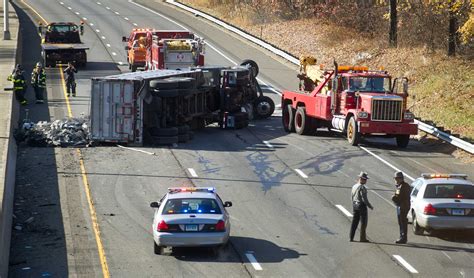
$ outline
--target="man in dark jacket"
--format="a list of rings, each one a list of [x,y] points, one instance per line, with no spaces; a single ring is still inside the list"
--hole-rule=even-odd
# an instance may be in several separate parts
[[[71,95],[71,89],[72,91],[72,96],[75,97],[76,95],[76,90],[75,73],[77,73],[77,70],[71,62],[69,62],[68,65],[68,67],[64,70],[64,74],[65,72],[67,76],[66,78],[67,96],[70,97]]]
[[[351,198],[353,205],[353,216],[351,228],[350,233],[350,241],[352,242],[358,225],[360,220],[361,224],[360,237],[360,242],[369,242],[366,236],[366,229],[368,221],[368,213],[367,208],[373,209],[373,207],[368,200],[367,195],[367,188],[365,187],[368,177],[367,173],[361,172],[359,175],[359,179],[358,183],[353,186],[351,193]]]
[[[403,244],[407,243],[407,228],[408,222],[407,215],[410,209],[410,198],[411,188],[409,184],[404,181],[404,176],[402,172],[397,172],[393,175],[396,182],[396,189],[395,193],[392,198],[392,202],[393,201],[397,207],[397,211],[398,221],[400,232],[400,237],[395,243],[399,244]]]

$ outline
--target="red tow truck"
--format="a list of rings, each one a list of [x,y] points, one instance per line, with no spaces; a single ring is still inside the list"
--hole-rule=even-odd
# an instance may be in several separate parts
[[[295,132],[301,135],[306,134],[316,134],[317,128],[323,127],[345,134],[350,145],[357,145],[362,137],[369,136],[376,136],[395,137],[397,145],[403,148],[408,146],[410,136],[418,133],[417,125],[414,121],[414,115],[407,109],[408,85],[408,79],[404,77],[392,79],[386,71],[381,70],[375,71],[363,66],[340,66],[335,62],[335,69],[324,70],[322,66],[316,65],[316,59],[312,57],[300,57],[300,91],[296,92],[290,91],[284,91],[281,100],[282,112],[282,123],[286,132]],[[401,86],[402,92],[398,92]]]
[[[135,72],[138,68],[142,68],[146,70],[165,69],[174,69],[198,66],[204,66],[204,40],[188,31],[178,30],[159,30],[140,28],[136,28],[131,31],[129,37],[122,37],[122,41],[127,43],[125,49],[127,52],[127,59],[130,71]]]

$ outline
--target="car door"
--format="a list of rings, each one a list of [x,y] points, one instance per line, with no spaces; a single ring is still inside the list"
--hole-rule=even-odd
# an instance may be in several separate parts
[[[410,207],[411,207],[410,211],[416,211],[416,202],[420,189],[423,184],[423,180],[419,179],[417,179],[411,184],[412,190],[410,196]],[[408,217],[411,223],[412,220],[412,213],[410,213],[409,212]]]

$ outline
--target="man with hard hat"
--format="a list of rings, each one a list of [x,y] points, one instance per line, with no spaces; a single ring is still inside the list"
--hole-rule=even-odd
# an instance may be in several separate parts
[[[395,243],[399,244],[403,244],[407,243],[407,228],[408,222],[407,215],[410,209],[410,198],[411,188],[409,184],[404,181],[404,176],[402,172],[397,172],[393,175],[396,182],[396,190],[393,196],[392,195],[392,200],[395,204],[397,209],[397,214],[400,233],[400,237]]]
[[[361,172],[359,175],[358,183],[352,187],[351,196],[353,207],[353,216],[351,228],[350,233],[350,242],[354,241],[354,236],[360,220],[361,224],[360,237],[360,242],[368,242],[366,235],[366,229],[368,221],[368,213],[367,208],[373,209],[373,207],[368,200],[367,195],[367,188],[364,186],[369,178],[366,172]]]
[[[44,91],[46,87],[46,75],[41,63],[39,62],[38,62],[31,75],[31,84],[35,91],[36,103],[44,103],[43,94],[44,96]]]
[[[27,105],[28,103],[25,97],[24,96],[26,90],[26,86],[25,79],[23,75],[23,70],[20,64],[17,64],[17,65],[13,71],[7,78],[8,81],[12,81],[13,83],[13,90],[16,98],[18,102],[22,105]]]

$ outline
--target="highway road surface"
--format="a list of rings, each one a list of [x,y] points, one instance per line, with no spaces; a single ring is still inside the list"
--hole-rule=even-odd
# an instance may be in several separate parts
[[[408,245],[396,245],[398,230],[395,207],[390,200],[394,190],[393,173],[399,169],[406,173],[408,183],[423,172],[465,173],[474,178],[474,167],[450,156],[450,146],[411,142],[407,149],[397,149],[393,139],[368,139],[359,147],[350,146],[341,136],[330,134],[322,130],[318,136],[302,136],[285,133],[281,126],[281,110],[268,120],[254,121],[248,128],[240,130],[221,130],[212,126],[197,132],[191,142],[172,147],[142,147],[143,152],[111,146],[104,146],[81,149],[68,148],[58,149],[21,146],[18,161],[15,213],[18,220],[33,216],[34,220],[20,231],[14,229],[10,263],[10,277],[72,276],[91,277],[353,277],[474,277],[474,235],[470,233],[443,233],[421,236],[414,236],[409,225]],[[189,29],[204,37],[207,42],[206,65],[232,65],[250,57],[260,65],[260,81],[266,84],[266,92],[279,104],[279,90],[297,88],[296,67],[287,62],[208,23],[202,19],[180,11],[160,1],[90,0],[14,0],[15,6],[22,25],[21,58],[27,73],[40,58],[39,38],[36,33],[36,22],[84,21],[86,25],[83,41],[90,47],[87,67],[78,72],[78,96],[70,99],[65,96],[61,67],[47,69],[47,103],[43,105],[30,104],[21,113],[34,121],[87,116],[90,97],[90,77],[127,72],[125,47],[121,40],[134,27],[165,29]],[[232,225],[230,244],[218,254],[206,248],[174,248],[159,256],[153,253],[152,223],[153,211],[148,204],[162,197],[169,186],[214,186],[222,198],[233,202],[230,212]],[[361,170],[369,173],[369,198],[375,209],[369,212],[368,237],[372,243],[348,242],[351,217],[350,190]]]

